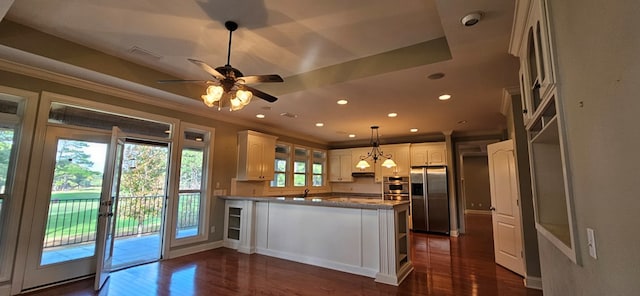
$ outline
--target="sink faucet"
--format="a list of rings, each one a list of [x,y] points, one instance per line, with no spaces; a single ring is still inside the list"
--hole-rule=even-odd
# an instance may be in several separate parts
[[[303,197],[307,198],[306,197],[308,196],[309,190],[307,187],[304,191]]]

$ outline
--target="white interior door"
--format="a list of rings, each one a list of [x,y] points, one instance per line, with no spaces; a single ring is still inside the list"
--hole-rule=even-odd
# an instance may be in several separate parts
[[[114,236],[116,220],[117,206],[117,201],[119,194],[120,180],[122,168],[125,139],[123,134],[118,127],[113,127],[112,131],[111,142],[109,147],[108,160],[103,184],[98,217],[98,232],[96,242],[97,249],[96,274],[94,287],[96,291],[101,289],[104,285],[109,276],[111,268],[113,256]]]
[[[522,233],[519,200],[518,183],[515,168],[514,149],[512,140],[503,141],[503,142],[487,145],[489,168],[491,195],[491,203],[495,257],[496,263],[521,275],[524,275],[524,263],[522,251]]]

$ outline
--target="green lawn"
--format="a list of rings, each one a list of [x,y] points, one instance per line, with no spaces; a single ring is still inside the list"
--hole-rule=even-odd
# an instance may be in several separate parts
[[[52,200],[57,200],[80,199],[100,199],[100,189],[88,189],[86,190],[63,191],[61,192],[52,192],[51,197]]]

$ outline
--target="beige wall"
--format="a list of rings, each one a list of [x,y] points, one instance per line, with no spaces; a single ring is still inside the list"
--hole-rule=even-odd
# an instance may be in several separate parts
[[[562,1],[547,1],[553,42],[556,55],[555,59],[558,85],[558,98],[564,111],[567,137],[568,161],[573,191],[573,200],[577,229],[578,254],[581,264],[574,264],[541,235],[539,240],[544,292],[546,296],[563,295],[638,295],[640,288],[639,272],[640,260],[640,214],[640,188],[638,184],[638,162],[637,149],[640,145],[640,137],[637,120],[640,109],[640,64],[638,57],[640,50],[640,1],[634,0],[604,1],[598,0],[566,0]],[[586,235],[587,227],[595,230],[598,259],[589,258]]]
[[[491,206],[491,198],[488,167],[488,159],[486,155],[479,156],[467,156],[463,157],[463,164],[464,170],[463,174],[464,182],[465,209],[470,210],[479,210],[488,211]]]

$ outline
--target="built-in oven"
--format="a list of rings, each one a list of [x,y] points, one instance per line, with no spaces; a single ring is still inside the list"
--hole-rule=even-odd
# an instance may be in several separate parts
[[[409,200],[410,183],[409,180],[410,180],[408,176],[384,176],[382,184],[383,199],[388,200]]]

